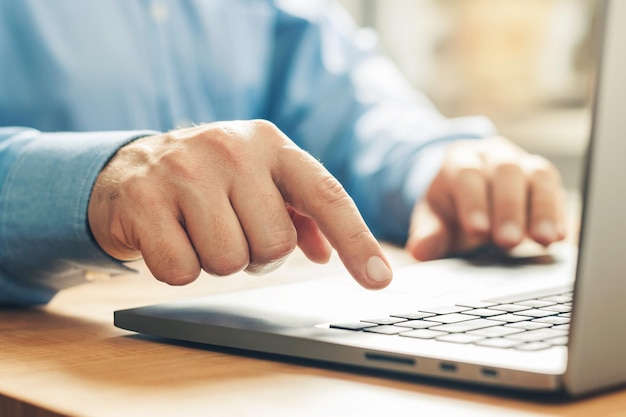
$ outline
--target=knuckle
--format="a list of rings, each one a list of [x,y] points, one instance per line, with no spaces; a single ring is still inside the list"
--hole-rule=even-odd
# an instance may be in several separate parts
[[[209,140],[211,148],[210,150],[211,154],[218,156],[220,164],[229,167],[237,169],[246,166],[246,160],[249,145],[238,132],[226,127],[216,128],[215,135],[211,136]]]
[[[494,175],[496,178],[500,177],[505,178],[509,178],[515,176],[520,176],[523,174],[521,166],[515,161],[504,161],[497,164],[494,168]]]
[[[248,156],[249,141],[247,140],[246,133],[240,122],[215,122],[204,126],[191,132],[181,133],[180,138],[185,144],[170,148],[167,153],[172,159],[172,166],[177,169],[179,164],[184,173],[186,169],[200,176],[206,171],[207,161],[210,160],[215,168],[228,172],[246,165],[245,161]]]
[[[202,259],[202,267],[208,274],[219,276],[227,276],[238,272],[246,268],[250,261],[249,253],[239,250],[233,250],[228,252],[207,258],[208,259]]]
[[[349,196],[340,182],[329,174],[324,176],[318,181],[315,182],[313,193],[315,197],[315,201],[318,201],[321,207],[338,207],[350,205],[352,204],[352,200]]]
[[[188,284],[196,280],[200,272],[199,268],[191,266],[186,266],[176,262],[171,259],[162,259],[156,266],[155,268],[150,268],[156,279],[173,286],[180,286]]]
[[[297,244],[297,236],[295,232],[291,231],[288,232],[276,234],[272,237],[259,248],[253,248],[252,253],[251,262],[255,264],[264,263],[270,263],[281,259],[293,252]]]
[[[179,148],[172,148],[161,154],[158,159],[158,163],[154,165],[153,170],[165,170],[168,176],[171,176],[191,179],[197,176],[195,169],[196,164],[190,163],[192,160],[186,152]]]
[[[369,230],[360,228],[358,230],[352,231],[354,232],[348,234],[348,239],[350,242],[354,242],[356,244],[367,240],[371,238],[371,234]]]
[[[288,257],[288,255],[286,255],[279,259],[270,262],[262,263],[250,263],[245,271],[249,273],[258,275],[265,274],[272,272],[284,264]]]
[[[127,210],[142,212],[162,207],[167,204],[167,199],[163,197],[163,185],[160,186],[160,189],[155,188],[156,182],[148,175],[133,175],[126,178],[119,188],[116,194],[108,197],[112,199],[119,199],[119,203]]]
[[[257,132],[261,133],[270,134],[275,134],[280,132],[277,126],[272,122],[268,120],[262,119],[256,119],[249,122]]]
[[[189,284],[196,280],[199,275],[199,271],[185,271],[178,270],[174,271],[171,271],[160,273],[157,279],[170,285],[175,286],[181,286]]]
[[[463,166],[465,167],[461,167],[458,171],[458,175],[461,177],[474,176],[482,176],[482,171],[478,168],[480,167],[472,166]]]
[[[200,273],[200,269],[196,263],[187,262],[183,261],[184,257],[181,257],[181,253],[175,248],[165,241],[159,241],[149,249],[142,249],[141,251],[148,267],[155,278],[160,281],[175,286],[179,286],[188,284],[196,280]],[[144,243],[140,240],[140,246]]]
[[[162,136],[148,152],[148,155],[144,157],[141,164],[135,164],[144,168],[138,170],[147,177],[152,178],[165,176],[169,177],[174,176],[189,178],[194,176],[194,168],[197,164],[193,163],[194,159],[194,137],[185,132],[172,132]]]
[[[250,121],[253,127],[254,135],[255,138],[263,141],[264,145],[268,146],[273,149],[280,149],[286,147],[296,146],[275,124],[267,120],[259,119]]]
[[[530,161],[529,178],[534,182],[556,182],[560,181],[560,175],[558,171],[554,165],[547,160],[539,156],[533,156]]]

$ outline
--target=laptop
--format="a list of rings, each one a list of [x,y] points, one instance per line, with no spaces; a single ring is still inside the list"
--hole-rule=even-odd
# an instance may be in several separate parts
[[[114,322],[118,327],[143,334],[216,346],[268,353],[338,365],[343,369],[360,368],[383,371],[388,374],[428,377],[534,392],[561,393],[574,397],[608,389],[626,383],[626,314],[622,309],[626,295],[626,255],[621,246],[626,235],[626,193],[618,186],[626,176],[626,59],[622,45],[626,37],[626,1],[608,0],[601,7],[603,36],[596,74],[592,132],[585,162],[581,229],[578,247],[555,245],[550,249],[550,262],[522,261],[513,258],[485,264],[471,258],[448,259],[414,264],[396,270],[393,283],[383,291],[367,291],[358,286],[348,275],[320,278],[193,299],[115,311]]]

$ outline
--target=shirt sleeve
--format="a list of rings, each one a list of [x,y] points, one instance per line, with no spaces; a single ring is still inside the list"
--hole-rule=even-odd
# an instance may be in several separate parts
[[[92,187],[99,172],[118,149],[133,139],[153,133],[147,132],[43,133],[33,129],[16,127],[0,127],[0,305],[30,305],[45,304],[61,289],[84,282],[88,270],[113,274],[129,270],[122,264],[102,251],[92,237],[88,227],[87,208]]]
[[[272,90],[274,99],[270,107],[271,117],[285,133],[323,162],[329,171],[338,178],[355,201],[367,223],[377,237],[401,244],[407,239],[410,214],[415,203],[424,193],[440,166],[447,146],[452,141],[490,136],[496,133],[490,121],[481,117],[445,118],[426,97],[411,86],[390,61],[379,53],[375,33],[367,29],[358,29],[335,2],[318,0],[314,2],[302,2],[296,7],[293,2],[277,1],[282,8],[276,23]]]

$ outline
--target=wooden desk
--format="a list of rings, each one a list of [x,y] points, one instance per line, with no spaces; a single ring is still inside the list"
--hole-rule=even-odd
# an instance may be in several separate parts
[[[203,277],[190,286],[175,288],[156,282],[145,273],[92,283],[63,292],[47,308],[28,310],[0,310],[0,417],[36,416],[221,416],[382,416],[386,415],[437,416],[626,416],[626,389],[571,403],[563,403],[509,395],[499,395],[479,389],[468,389],[425,381],[396,380],[379,375],[343,371],[295,363],[284,363],[271,358],[229,353],[181,344],[160,342],[117,329],[112,324],[112,313],[116,309],[276,282],[288,279],[309,279],[321,274],[342,273],[342,267],[336,258],[326,266],[313,266],[298,252],[283,267],[270,276],[261,277],[242,274],[229,278]],[[395,248],[387,248],[395,266],[412,262],[404,252]]]

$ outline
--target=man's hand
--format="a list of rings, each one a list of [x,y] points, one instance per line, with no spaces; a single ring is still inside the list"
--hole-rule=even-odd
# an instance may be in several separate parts
[[[528,154],[502,137],[493,139],[460,141],[452,145],[439,172],[433,181],[424,199],[414,207],[406,249],[418,260],[430,260],[470,251],[484,245],[492,243],[508,251],[527,237],[545,246],[565,238],[564,195],[559,174],[554,166],[542,157]]]
[[[298,147],[271,123],[263,121],[236,121],[210,124],[139,139],[121,148],[98,176],[89,205],[89,223],[95,239],[108,254],[120,260],[132,260],[142,256],[153,275],[158,279],[173,285],[181,285],[194,281],[202,269],[211,274],[221,276],[244,270],[256,273],[275,269],[298,245],[312,261],[327,262],[334,247],[352,276],[364,287],[374,289],[385,287],[391,280],[391,270],[381,248],[365,224],[353,202],[336,179],[316,160]]]

